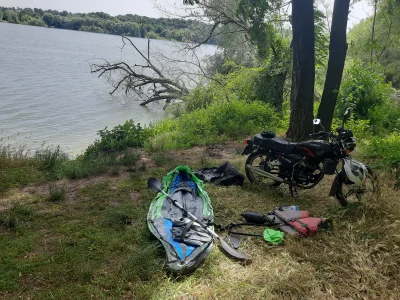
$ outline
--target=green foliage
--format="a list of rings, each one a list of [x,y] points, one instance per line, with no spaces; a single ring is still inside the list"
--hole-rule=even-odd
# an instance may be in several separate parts
[[[134,149],[125,149],[125,151],[108,153],[96,152],[90,153],[90,155],[82,155],[73,160],[66,161],[57,168],[56,177],[61,178],[78,179],[85,178],[90,176],[103,174],[109,172],[116,174],[119,173],[120,166],[126,166],[130,170],[134,170],[140,158],[140,154]]]
[[[259,53],[260,57],[266,57],[269,50],[269,35],[270,25],[265,23],[265,18],[271,7],[273,1],[264,0],[260,1],[248,0],[240,0],[238,8],[237,13],[243,17],[245,21],[250,23],[249,33],[251,38],[257,45],[257,49]]]
[[[106,155],[104,154],[100,154],[95,157],[91,157],[87,158],[81,156],[74,160],[68,161],[61,165],[60,169],[58,171],[58,178],[63,178],[65,177],[71,179],[79,179],[88,177],[92,175],[98,175],[106,173],[110,167],[116,163],[116,156],[110,154]]]
[[[55,168],[63,162],[69,159],[67,154],[62,152],[59,146],[55,148],[47,147],[47,148],[36,151],[36,156],[40,163],[40,169],[44,171],[50,172],[54,171]]]
[[[100,139],[96,141],[86,149],[85,154],[86,157],[97,156],[102,153],[109,153],[123,150],[129,147],[143,147],[145,140],[149,137],[149,132],[138,123],[137,126],[132,120],[128,120],[123,125],[119,125],[110,130],[106,128],[98,132]]]
[[[29,9],[0,7],[0,20],[18,24],[20,23],[28,25],[47,27],[103,33],[123,35],[146,38],[165,39],[187,42],[189,41],[198,42],[201,38],[194,32],[194,28],[200,23],[192,20],[161,18],[157,19],[128,14],[114,17],[102,12],[90,13],[69,13],[65,11],[61,12],[54,10]],[[211,38],[209,43],[215,43],[215,38]]]
[[[136,150],[130,149],[126,149],[126,150],[122,152],[122,154],[119,159],[121,164],[125,166],[133,166],[137,164],[137,163],[140,159],[140,155]]]
[[[351,43],[347,54],[354,59],[359,59],[365,62],[375,61],[382,66],[387,79],[391,81],[396,88],[400,88],[400,2],[396,0],[383,0],[379,2],[375,25],[374,39],[372,42],[372,30],[373,16],[370,17],[356,25],[348,34],[348,41]]]
[[[369,120],[373,130],[376,132],[384,128],[392,130],[394,125],[392,119],[396,123],[397,118],[393,115],[400,115],[394,104],[389,100],[389,96],[393,91],[390,84],[385,83],[384,76],[379,71],[378,66],[374,65],[365,64],[357,62],[348,68],[340,89],[337,106],[337,115],[340,119],[347,107],[351,107],[353,111],[354,120]]]
[[[170,119],[162,121],[152,127],[153,134],[153,138],[149,140],[148,147],[152,150],[158,150],[179,149],[188,148],[195,145],[202,145],[219,143],[229,139],[234,139],[255,133],[266,127],[273,129],[276,128],[278,117],[275,111],[267,104],[256,101],[250,102],[235,100],[229,101],[216,101],[206,108],[199,109],[185,113],[179,119]]]
[[[373,138],[367,146],[364,152],[364,155],[376,160],[374,166],[385,170],[390,171],[394,170],[396,174],[397,179],[400,180],[400,134],[393,134],[385,138],[377,137]]]
[[[314,8],[314,21],[315,43],[315,62],[317,68],[326,65],[329,47],[329,40],[327,36],[327,30],[325,20],[326,16],[318,9]]]
[[[191,91],[190,95],[187,97],[184,105],[187,112],[190,112],[199,109],[208,107],[212,103],[217,101],[232,100],[241,100],[249,102],[256,101],[267,103],[276,108],[278,111],[282,109],[283,88],[286,78],[286,73],[275,73],[271,70],[271,66],[267,65],[263,67],[255,68],[238,67],[230,62],[227,63],[232,67],[232,71],[225,75],[217,74],[214,78],[219,82],[213,81],[208,83],[208,85],[199,85]]]
[[[11,189],[16,187],[23,186],[29,183],[38,183],[42,182],[46,179],[47,175],[43,170],[43,162],[38,158],[42,155],[46,154],[48,149],[41,150],[37,150],[33,153],[24,147],[14,148],[10,146],[0,146],[0,195],[4,194]]]

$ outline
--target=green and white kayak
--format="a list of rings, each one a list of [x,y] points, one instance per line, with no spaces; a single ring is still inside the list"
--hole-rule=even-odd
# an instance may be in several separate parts
[[[182,273],[189,273],[194,271],[205,259],[211,250],[213,243],[212,238],[208,232],[195,222],[191,221],[182,210],[171,203],[162,193],[158,193],[156,197],[152,202],[149,209],[147,220],[148,226],[150,230],[160,241],[165,248],[167,259],[167,265],[172,271]],[[214,215],[209,196],[203,189],[203,184],[187,166],[179,166],[164,177],[162,189],[174,200],[175,200],[200,221],[206,225],[214,221]]]

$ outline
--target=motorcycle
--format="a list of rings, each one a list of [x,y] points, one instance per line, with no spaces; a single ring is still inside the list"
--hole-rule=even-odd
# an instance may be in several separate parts
[[[255,135],[252,139],[245,139],[246,147],[241,155],[249,155],[245,164],[246,175],[251,182],[260,182],[272,187],[277,187],[282,184],[288,184],[292,198],[298,189],[311,189],[321,182],[325,175],[336,175],[331,187],[329,195],[337,198],[341,205],[346,206],[353,201],[360,201],[362,197],[369,193],[377,194],[377,187],[376,176],[370,167],[352,158],[349,154],[356,148],[356,141],[351,130],[343,128],[350,115],[350,109],[347,109],[343,117],[342,125],[336,130],[336,134],[332,132],[322,131],[310,134],[311,140],[298,143],[294,143],[275,136],[274,132],[265,130],[260,134]],[[323,127],[319,119],[314,119],[314,125]],[[340,162],[342,168],[336,170]]]

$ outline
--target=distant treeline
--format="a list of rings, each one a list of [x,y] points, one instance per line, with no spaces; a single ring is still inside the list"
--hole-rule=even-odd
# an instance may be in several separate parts
[[[50,27],[91,32],[124,35],[145,38],[174,40],[182,42],[199,42],[200,37],[196,33],[196,28],[207,25],[195,21],[189,20],[162,18],[152,18],[129,14],[114,17],[102,12],[88,13],[72,13],[65,11],[60,12],[55,10],[44,10],[37,8],[14,8],[0,7],[0,20],[12,23],[46,27]],[[208,43],[215,44],[215,38]]]

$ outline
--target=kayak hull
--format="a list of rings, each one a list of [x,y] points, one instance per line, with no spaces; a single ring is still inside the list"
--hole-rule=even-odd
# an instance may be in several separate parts
[[[167,199],[162,193],[158,193],[156,197],[152,202],[150,206],[147,218],[148,227],[152,233],[162,244],[166,253],[167,265],[173,272],[182,273],[191,273],[205,260],[211,250],[213,245],[213,241],[210,235],[196,223],[189,219],[184,212]],[[162,189],[173,199],[180,203],[184,208],[195,216],[200,221],[204,223],[212,223],[214,219],[213,209],[208,194],[204,191],[202,181],[197,178],[187,166],[179,166],[164,177]]]

